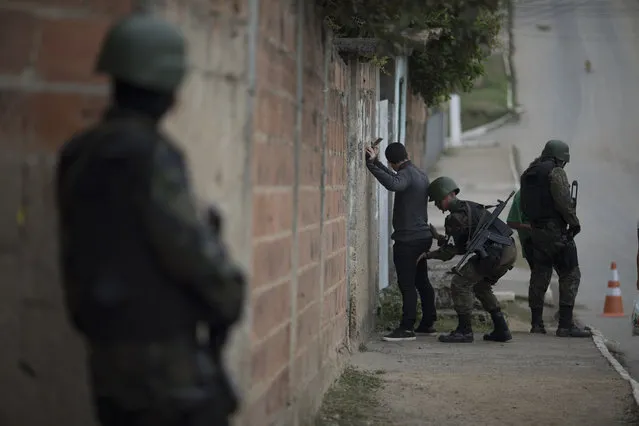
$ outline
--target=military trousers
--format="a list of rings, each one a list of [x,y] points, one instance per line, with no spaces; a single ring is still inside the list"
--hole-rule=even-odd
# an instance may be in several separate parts
[[[491,312],[500,309],[500,305],[493,292],[492,288],[503,275],[512,268],[517,256],[517,251],[513,241],[513,244],[502,249],[501,258],[492,271],[483,271],[478,265],[478,258],[473,258],[462,267],[460,271],[460,275],[454,275],[451,282],[451,292],[455,310],[458,315],[470,315],[473,310],[475,297],[479,300],[485,310]]]
[[[96,405],[98,420],[102,426],[219,426],[226,426],[230,424],[227,415],[217,408],[214,402],[191,407],[178,409],[169,405],[148,408],[143,410],[134,410],[126,409],[114,401],[107,398],[97,398]]]
[[[524,258],[528,264],[530,269],[532,270],[534,261],[533,258],[533,249],[532,240],[531,236],[526,238],[520,238],[520,241]]]
[[[577,248],[574,240],[558,233],[535,229],[532,234],[532,256],[531,275],[529,289],[529,308],[534,309],[543,309],[545,295],[550,283],[553,269],[557,272],[559,279],[559,306],[574,306],[580,283],[581,275],[579,266]]]

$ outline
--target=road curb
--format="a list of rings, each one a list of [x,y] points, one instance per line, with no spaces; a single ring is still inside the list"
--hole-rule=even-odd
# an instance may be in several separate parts
[[[639,383],[631,377],[627,370],[616,360],[609,350],[606,344],[606,340],[603,334],[598,330],[591,326],[590,326],[592,333],[592,338],[595,345],[599,351],[606,359],[620,376],[630,384],[634,400],[636,405],[639,406]]]

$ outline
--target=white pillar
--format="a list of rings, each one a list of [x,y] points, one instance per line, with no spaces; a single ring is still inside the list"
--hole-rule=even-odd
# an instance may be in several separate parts
[[[461,103],[460,98],[458,94],[452,94],[450,101],[450,111],[450,147],[458,147],[462,145],[461,134],[462,130],[461,123]]]

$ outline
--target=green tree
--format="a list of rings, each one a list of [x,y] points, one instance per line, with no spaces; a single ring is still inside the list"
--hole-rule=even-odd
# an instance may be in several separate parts
[[[399,47],[410,48],[412,52],[409,57],[409,83],[414,93],[421,95],[428,105],[437,105],[455,91],[469,91],[477,77],[484,74],[483,61],[495,46],[503,17],[501,3],[497,0],[318,0],[328,23],[337,37],[354,38],[374,38],[379,40],[376,56],[381,57],[389,55]]]

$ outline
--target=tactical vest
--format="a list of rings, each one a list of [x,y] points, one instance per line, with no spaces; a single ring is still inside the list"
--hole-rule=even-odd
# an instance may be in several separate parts
[[[196,295],[188,293],[185,285],[169,275],[155,255],[134,205],[139,195],[136,179],[129,179],[126,173],[118,171],[119,164],[110,158],[109,141],[119,137],[135,146],[141,140],[160,137],[150,129],[107,121],[71,141],[63,150],[58,168],[58,196],[60,211],[60,228],[62,239],[62,269],[68,309],[75,325],[89,340],[105,342],[114,341],[135,341],[139,342],[163,340],[193,332],[196,323],[203,318],[206,308]],[[139,174],[150,173],[144,157],[140,155]]]
[[[451,213],[460,212],[466,213],[467,216],[470,215],[468,234],[469,233],[467,242],[470,242],[474,234],[483,221],[488,219],[490,213],[483,205],[470,201],[464,201],[460,200],[452,210],[451,208]],[[501,219],[497,218],[493,222],[488,228],[492,236],[486,243],[488,245],[508,246],[513,244],[512,238],[513,230],[505,223]]]
[[[532,225],[542,225],[547,222],[554,221],[564,225],[563,219],[559,212],[555,209],[555,205],[550,188],[550,173],[556,166],[552,160],[537,162],[529,167],[521,176],[520,189],[520,202],[522,211],[526,216]]]

